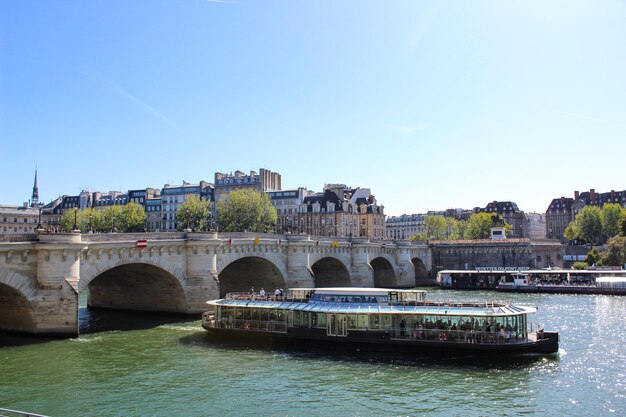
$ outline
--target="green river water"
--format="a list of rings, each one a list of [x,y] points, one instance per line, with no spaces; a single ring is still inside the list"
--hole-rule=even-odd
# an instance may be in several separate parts
[[[200,321],[120,313],[96,313],[81,309],[81,337],[74,339],[49,341],[0,334],[0,403],[0,407],[54,416],[493,416],[626,416],[626,297],[600,296],[506,294],[429,290],[429,298],[482,299],[505,298],[516,303],[537,306],[539,310],[532,319],[561,334],[560,354],[542,357],[521,357],[507,360],[449,359],[419,357],[397,360],[318,353],[239,348],[217,344],[200,328]]]

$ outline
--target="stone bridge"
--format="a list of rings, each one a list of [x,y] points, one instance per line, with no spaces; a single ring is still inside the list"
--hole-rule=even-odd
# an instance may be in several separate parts
[[[372,242],[363,238],[322,238],[306,235],[278,235],[245,233],[223,234],[207,233],[83,234],[39,234],[36,241],[7,243],[0,244],[0,329],[36,334],[72,336],[78,334],[79,297],[85,293],[88,307],[110,309],[166,312],[195,315],[206,309],[206,300],[218,298],[229,292],[263,288],[271,293],[277,288],[344,286],[383,287],[410,287],[428,282],[432,265],[430,249],[427,244],[406,241],[390,242]]]

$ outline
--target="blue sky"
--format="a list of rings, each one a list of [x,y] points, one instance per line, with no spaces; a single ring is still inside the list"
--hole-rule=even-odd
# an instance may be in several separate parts
[[[319,192],[326,182],[370,188],[389,216],[458,207],[484,206],[491,201],[514,200],[522,210],[544,212],[552,198],[592,189],[601,192],[626,189],[626,2],[617,0],[509,1],[296,1],[223,0],[45,1],[0,1],[0,204],[18,204],[30,198],[34,171],[38,167],[40,198],[47,202],[61,194],[78,194],[81,189],[124,190],[213,179],[214,173],[267,168],[282,174],[283,188],[305,187]]]

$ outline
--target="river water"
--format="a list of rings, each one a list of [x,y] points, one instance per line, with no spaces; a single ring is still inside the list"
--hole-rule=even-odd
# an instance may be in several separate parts
[[[316,353],[237,348],[213,343],[200,326],[200,321],[166,317],[81,311],[81,337],[74,339],[49,341],[0,334],[0,408],[16,409],[53,416],[379,416],[495,416],[541,415],[554,416],[626,416],[626,297],[608,296],[513,294],[429,290],[429,298],[472,299],[488,300],[495,297],[540,308],[533,320],[561,333],[560,351],[557,355],[499,360],[413,358],[397,360]]]

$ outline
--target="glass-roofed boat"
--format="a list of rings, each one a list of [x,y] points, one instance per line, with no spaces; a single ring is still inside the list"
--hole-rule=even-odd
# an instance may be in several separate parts
[[[203,314],[202,326],[211,333],[230,341],[266,342],[273,346],[297,346],[329,348],[344,348],[366,352],[464,354],[531,353],[550,354],[558,351],[558,333],[544,331],[542,326],[529,323],[527,315],[535,312],[536,308],[493,302],[426,301],[426,291],[373,288],[300,288],[288,290],[285,295],[268,296],[251,293],[229,293],[224,298],[207,302],[211,309]]]

